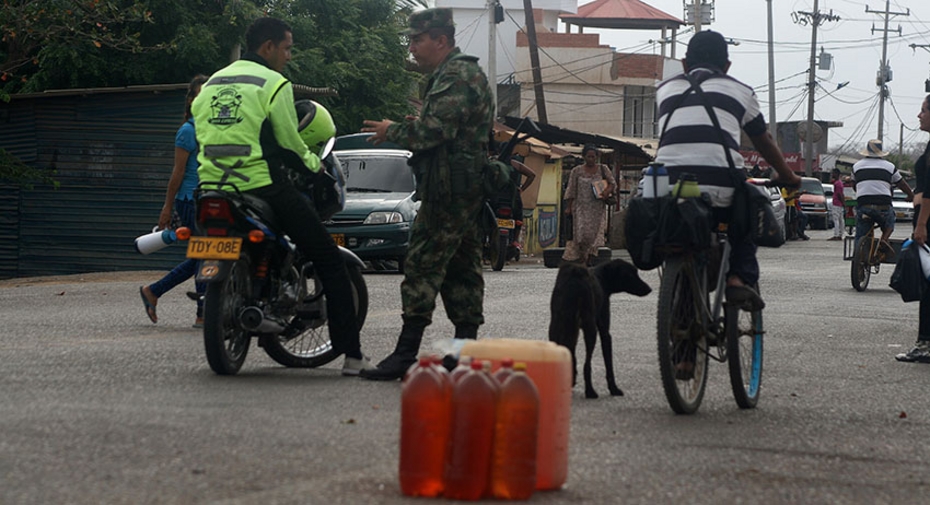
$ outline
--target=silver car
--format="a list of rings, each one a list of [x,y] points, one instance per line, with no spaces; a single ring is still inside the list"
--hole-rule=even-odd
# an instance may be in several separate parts
[[[785,222],[786,212],[786,203],[778,188],[764,186],[768,179],[751,178],[747,181],[761,188],[769,197],[775,216],[778,220],[780,227],[783,240],[786,236]]]
[[[896,221],[912,221],[914,218],[914,207],[912,203],[907,201],[907,196],[902,190],[895,189],[893,193],[893,202],[892,204],[895,214]]]

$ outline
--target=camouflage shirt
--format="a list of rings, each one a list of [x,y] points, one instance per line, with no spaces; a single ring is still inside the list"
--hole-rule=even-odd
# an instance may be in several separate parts
[[[414,152],[413,168],[418,177],[418,196],[424,200],[435,200],[470,192],[471,187],[480,183],[481,168],[487,159],[487,144],[494,116],[494,106],[487,77],[477,62],[478,58],[464,54],[456,47],[429,77],[422,97],[423,103],[420,115],[416,120],[394,123],[387,129],[386,139]]]

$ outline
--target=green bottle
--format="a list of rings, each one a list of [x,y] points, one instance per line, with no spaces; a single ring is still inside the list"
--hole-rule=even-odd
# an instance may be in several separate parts
[[[701,195],[700,188],[695,175],[687,173],[683,173],[675,184],[671,193],[674,196],[681,198],[699,198]]]

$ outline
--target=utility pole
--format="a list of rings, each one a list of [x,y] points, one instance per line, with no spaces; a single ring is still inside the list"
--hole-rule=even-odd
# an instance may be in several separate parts
[[[772,0],[767,0],[768,34],[768,74],[769,96],[769,132],[777,146],[777,135],[776,110],[775,89],[774,76],[775,72],[774,55],[773,32],[773,19]]]
[[[829,14],[821,13],[818,6],[818,0],[814,0],[813,12],[798,11],[792,14],[794,21],[802,25],[810,24],[812,28],[812,40],[811,45],[808,88],[808,114],[806,126],[805,145],[805,176],[812,176],[812,170],[814,151],[813,147],[814,127],[814,110],[816,79],[816,62],[817,28],[827,21],[838,21],[840,17],[833,14],[832,9]]]
[[[491,89],[492,101],[495,107],[495,118],[498,107],[497,96],[497,76],[496,72],[497,68],[496,59],[496,38],[497,10],[500,6],[498,0],[488,0],[487,4],[489,25],[488,26],[489,33],[488,42],[488,68],[487,75]]]
[[[713,23],[714,13],[714,5],[713,0],[710,0],[710,3],[706,3],[706,0],[691,0],[692,4],[687,4],[688,0],[683,0],[686,25],[690,22],[694,27],[695,33],[701,32],[703,22],[703,16],[705,12],[708,14],[708,21]],[[673,49],[674,52],[674,44]]]
[[[532,0],[524,0],[525,18],[532,70],[538,120],[541,124],[548,124],[546,108],[544,96],[536,35],[535,22],[532,5]]]
[[[695,33],[699,33],[701,31],[702,19],[702,7],[703,0],[695,0],[693,5],[694,9],[694,23]]]
[[[880,94],[879,99],[878,132],[877,139],[883,140],[884,103],[888,95],[886,83],[892,81],[891,71],[888,64],[887,57],[887,42],[889,29],[888,27],[890,16],[895,15],[904,15],[909,16],[909,9],[904,13],[890,11],[890,0],[886,0],[886,6],[884,11],[872,11],[866,6],[865,12],[884,15],[884,29],[875,29],[874,22],[871,30],[873,35],[877,31],[883,32],[882,58],[876,84],[878,85]],[[897,31],[900,37],[902,31],[900,24],[897,29],[892,31]]]
[[[930,44],[910,44],[911,49],[922,48],[930,52]],[[925,91],[926,93],[930,93],[930,79],[925,80]]]

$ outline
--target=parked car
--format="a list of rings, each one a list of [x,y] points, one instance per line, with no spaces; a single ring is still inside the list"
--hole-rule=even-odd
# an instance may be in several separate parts
[[[768,196],[774,212],[780,226],[782,237],[784,239],[786,235],[785,223],[786,209],[786,203],[779,190],[777,187],[767,187],[764,185],[768,179],[750,178],[748,181],[763,190]]]
[[[833,185],[829,183],[822,183],[824,193],[826,200],[828,216],[832,216],[832,210],[833,206]],[[832,223],[832,217],[831,218]]]
[[[370,262],[374,268],[388,267],[382,262],[389,261],[397,262],[397,270],[403,270],[403,260],[406,255],[412,225],[419,207],[419,202],[414,202],[415,178],[407,162],[412,153],[403,149],[385,148],[364,143],[364,138],[371,134],[340,137],[336,144],[337,148],[353,147],[334,151],[342,165],[346,183],[346,208],[324,223],[336,242],[352,251],[364,261]]]
[[[893,192],[893,201],[892,203],[896,218],[897,221],[912,221],[914,218],[914,208],[913,203],[907,201],[907,196],[902,190],[895,189]]]
[[[801,194],[799,198],[801,209],[809,217],[809,225],[811,229],[827,229],[831,226],[831,221],[823,186],[821,180],[811,177],[801,177]]]

